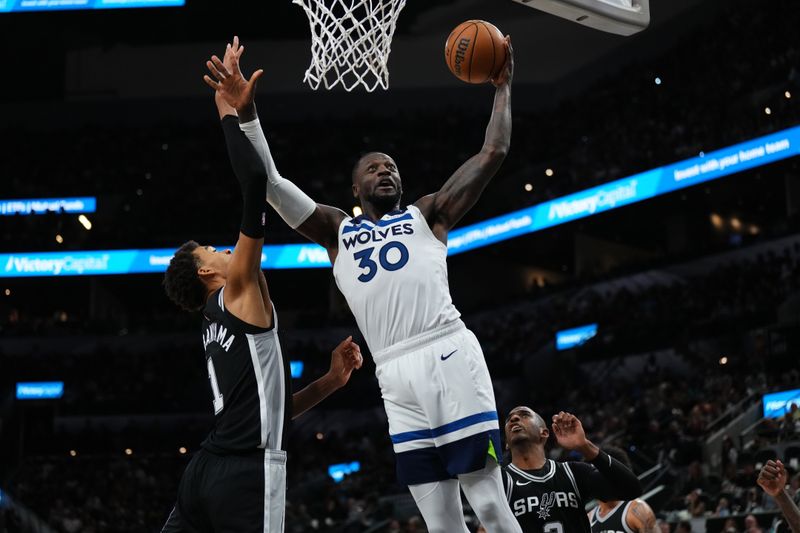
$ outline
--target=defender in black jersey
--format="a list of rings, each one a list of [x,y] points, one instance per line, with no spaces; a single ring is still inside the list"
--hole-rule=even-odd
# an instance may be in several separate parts
[[[512,409],[505,422],[506,447],[511,451],[512,462],[504,468],[504,482],[510,506],[525,533],[590,533],[590,528],[584,506],[591,498],[608,499],[633,499],[641,493],[640,483],[631,471],[602,451],[586,438],[581,422],[572,414],[561,412],[553,417],[553,432],[562,449],[579,451],[588,462],[558,462],[548,459],[545,454],[545,446],[550,433],[543,419],[529,407],[520,406]]]
[[[651,507],[644,501],[640,499],[635,499],[628,501],[601,501],[599,505],[590,511],[588,515],[592,533],[660,533],[655,515]],[[606,447],[605,452],[632,471],[632,466],[627,453],[622,449],[614,447]]]
[[[184,309],[203,312],[202,337],[215,417],[214,426],[187,467],[180,483],[177,502],[162,532],[243,532],[274,533],[283,531],[286,482],[284,440],[287,420],[307,410],[347,382],[353,369],[361,366],[360,348],[348,337],[333,351],[330,372],[292,396],[289,378],[288,362],[283,356],[277,334],[278,322],[261,267],[266,198],[266,171],[254,149],[239,128],[237,115],[255,114],[247,105],[231,107],[220,94],[242,95],[240,101],[247,102],[262,71],[255,73],[249,81],[232,77],[223,63],[214,55],[207,65],[218,81],[206,79],[216,90],[216,100],[232,165],[241,186],[244,205],[240,235],[234,250],[223,252],[189,241],[180,248],[170,262],[164,281],[165,290],[171,299]],[[225,58],[230,59],[230,47]]]

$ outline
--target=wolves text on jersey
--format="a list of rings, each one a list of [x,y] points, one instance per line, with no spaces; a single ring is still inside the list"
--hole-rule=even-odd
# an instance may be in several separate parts
[[[538,512],[539,518],[544,519],[548,518],[553,507],[563,508],[562,507],[579,509],[578,496],[573,492],[551,491],[542,494],[541,499],[537,496],[530,496],[514,500],[511,505],[515,515],[518,517],[527,513]]]
[[[227,334],[227,328],[215,322],[211,322],[203,335],[203,343],[204,349],[207,349],[208,345],[213,342],[217,343],[227,352],[230,348],[236,336],[232,334],[226,338]]]
[[[409,235],[414,233],[413,225],[410,223],[404,223],[385,227],[376,227],[351,235],[342,237],[342,242],[346,250],[359,244],[382,242],[386,240],[390,237],[405,235]]]

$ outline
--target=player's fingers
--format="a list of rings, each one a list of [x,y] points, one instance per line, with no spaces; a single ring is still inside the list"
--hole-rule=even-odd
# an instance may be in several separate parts
[[[208,75],[204,75],[203,78],[204,82],[210,87],[215,90],[215,91],[219,89],[219,83],[211,79]]]
[[[206,65],[210,72],[214,77],[217,81],[221,81],[225,78],[211,61],[207,61]]]
[[[256,84],[263,74],[264,73],[263,69],[257,69],[252,75],[249,82],[255,89]]]
[[[773,460],[769,459],[765,464],[765,466],[777,466],[777,463]]]
[[[211,60],[216,68],[222,75],[223,79],[231,75],[230,73],[221,60],[215,55],[213,55]]]
[[[233,45],[234,49],[238,48],[240,44],[240,42],[238,36],[235,35],[233,38]]]
[[[235,54],[236,59],[240,58],[244,51],[244,46],[240,46],[242,47],[239,47]]]
[[[351,340],[353,336],[349,336],[343,340],[339,343],[335,349],[337,351],[346,351],[348,348],[348,344]]]

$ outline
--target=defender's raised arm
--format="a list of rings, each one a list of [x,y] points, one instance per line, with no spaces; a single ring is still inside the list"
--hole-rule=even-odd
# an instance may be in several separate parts
[[[205,81],[219,92],[221,97],[238,112],[240,127],[252,144],[266,168],[267,175],[266,196],[268,202],[288,225],[311,240],[316,242],[335,254],[337,232],[340,223],[347,215],[341,210],[322,204],[318,204],[293,183],[281,176],[277,169],[257,114],[254,95],[240,69],[240,60],[245,48],[240,45],[238,37],[234,37],[233,42],[227,46],[223,64],[227,72],[226,82],[224,86],[211,84],[207,75]],[[259,69],[252,76],[259,76],[263,71]]]

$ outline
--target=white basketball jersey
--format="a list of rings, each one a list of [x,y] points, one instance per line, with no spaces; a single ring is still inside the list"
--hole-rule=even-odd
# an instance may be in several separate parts
[[[375,223],[364,216],[343,220],[339,228],[338,254],[333,269],[335,280],[346,300],[371,351],[375,353],[404,340],[436,329],[456,320],[461,316],[452,303],[449,289],[446,259],[447,247],[435,237],[427,222],[417,207],[410,205],[404,209],[390,212]]]

